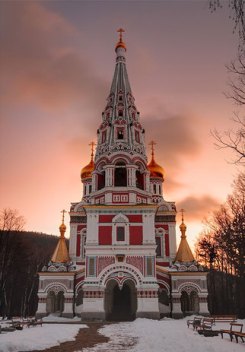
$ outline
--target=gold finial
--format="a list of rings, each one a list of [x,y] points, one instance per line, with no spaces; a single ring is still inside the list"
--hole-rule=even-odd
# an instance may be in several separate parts
[[[184,214],[185,210],[183,209],[184,208],[180,209],[180,211],[182,215],[182,223],[184,223]]]
[[[67,211],[63,209],[61,212],[62,214],[62,224],[64,224],[64,216]]]
[[[186,238],[186,237],[185,233],[187,228],[184,222],[184,214],[185,210],[183,208],[179,211],[181,212],[182,222],[180,226],[181,236],[181,238]]]
[[[152,159],[154,159],[154,147],[156,144],[156,142],[152,140],[149,144],[151,147],[151,151]]]
[[[119,42],[122,42],[122,33],[126,31],[125,30],[121,28],[120,28],[116,31],[119,32]]]
[[[91,145],[91,160],[93,160],[94,154],[94,148],[96,145],[96,143],[92,141],[89,145],[90,147]]]
[[[62,223],[59,228],[61,237],[65,237],[64,236],[66,229],[66,225],[64,223],[64,215],[65,217],[66,210],[63,209],[61,212],[62,214]]]
[[[126,52],[126,47],[126,46],[124,42],[123,43],[122,33],[126,31],[125,30],[121,28],[120,28],[116,31],[119,32],[119,40],[117,44],[116,45],[115,51],[116,49],[116,52],[119,47],[120,47],[125,49]]]

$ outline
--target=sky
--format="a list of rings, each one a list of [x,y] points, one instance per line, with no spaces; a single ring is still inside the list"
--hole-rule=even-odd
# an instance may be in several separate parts
[[[156,160],[165,169],[164,200],[176,202],[177,210],[184,208],[189,241],[192,246],[203,225],[203,221],[223,202],[231,191],[231,184],[238,171],[231,162],[232,156],[228,151],[215,149],[211,130],[223,131],[233,127],[231,119],[237,108],[224,94],[228,89],[229,76],[225,66],[236,56],[238,41],[237,35],[233,33],[233,25],[227,8],[211,13],[208,7],[208,1],[65,1],[2,1],[0,3],[0,115],[1,119],[0,132],[0,209],[8,207],[16,209],[26,218],[26,230],[58,235],[62,209],[69,210],[70,203],[80,201],[82,197],[81,170],[90,160],[90,142],[96,139],[96,131],[101,121],[101,113],[105,107],[115,66],[115,45],[118,39],[117,28],[125,28],[124,39],[127,46],[127,69],[137,108],[141,114],[141,122],[146,131],[146,142],[153,140],[157,143],[155,152]],[[180,214],[177,215],[177,226],[180,222]],[[177,227],[177,239],[181,235]]]

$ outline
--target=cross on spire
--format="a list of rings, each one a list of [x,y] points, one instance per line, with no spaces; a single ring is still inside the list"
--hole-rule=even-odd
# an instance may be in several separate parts
[[[61,212],[62,214],[62,224],[64,224],[64,218],[65,214],[67,211],[63,209]]]
[[[152,140],[149,144],[151,147],[151,153],[153,159],[154,157],[154,147],[156,144],[156,142]]]
[[[125,30],[121,28],[120,28],[116,31],[119,32],[119,42],[122,42],[122,33],[126,31]]]
[[[94,148],[96,145],[97,144],[93,141],[88,145],[91,146],[91,158],[93,161],[94,152]]]
[[[183,208],[181,209],[180,210],[182,217],[182,223],[184,223],[184,214],[185,210]]]

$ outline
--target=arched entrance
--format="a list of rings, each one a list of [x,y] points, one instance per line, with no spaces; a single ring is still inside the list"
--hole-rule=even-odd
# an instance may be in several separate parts
[[[57,294],[53,291],[49,291],[47,297],[46,305],[46,309],[47,313],[56,313],[60,315],[61,315],[64,310],[64,293],[63,291],[59,291]]]
[[[107,284],[105,292],[105,306],[106,320],[113,321],[130,321],[134,320],[136,316],[137,304],[137,294],[134,282],[130,280],[126,280],[121,288],[116,280],[110,280]]]

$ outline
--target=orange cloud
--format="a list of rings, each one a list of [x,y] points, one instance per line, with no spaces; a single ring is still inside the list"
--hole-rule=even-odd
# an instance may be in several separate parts
[[[76,49],[75,40],[83,36],[69,22],[59,15],[44,8],[39,2],[12,2],[1,4],[5,19],[1,21],[1,32],[6,34],[1,38],[1,75],[5,90],[1,97],[3,103],[29,103],[39,104],[46,108],[61,109],[65,106],[70,107],[78,101],[82,104],[90,105],[96,101],[103,106],[107,84],[96,75],[88,59]]]
[[[183,209],[186,211],[186,219],[188,219],[188,221],[196,221],[196,220],[200,221],[207,217],[210,214],[219,207],[220,203],[218,200],[208,195],[205,195],[201,196],[190,196],[183,199],[177,203],[177,208],[178,210]]]

